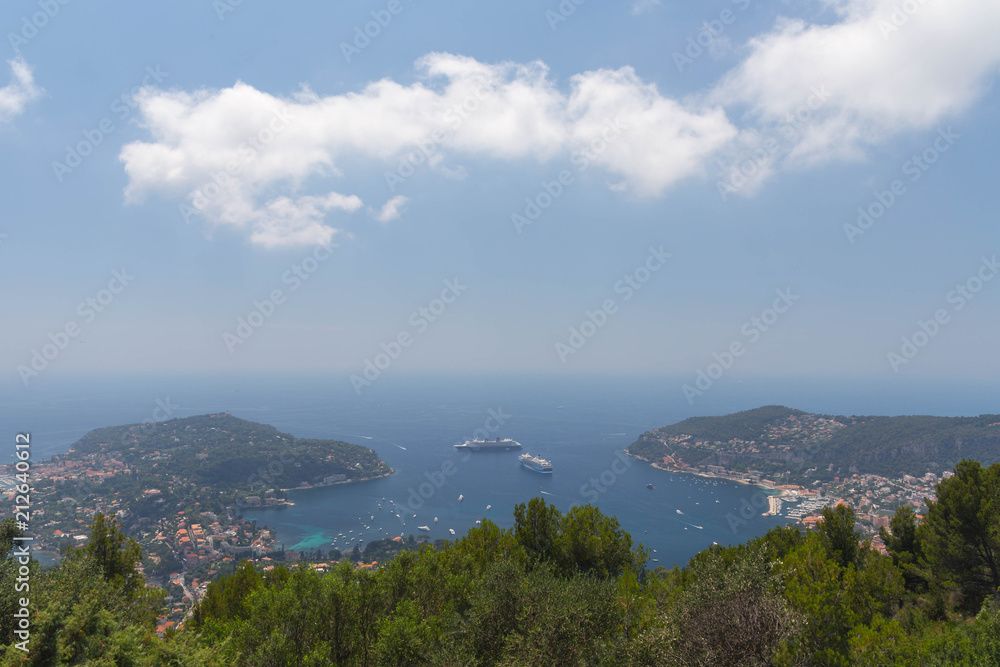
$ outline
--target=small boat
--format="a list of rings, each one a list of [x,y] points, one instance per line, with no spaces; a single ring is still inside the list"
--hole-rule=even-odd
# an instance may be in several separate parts
[[[429,532],[430,528],[429,526],[418,526],[419,531],[420,530]]]
[[[491,509],[492,506],[491,505],[487,505],[486,508],[487,511]]]
[[[458,498],[459,503],[460,502],[463,501],[464,497],[463,493],[462,495],[461,493]]]
[[[449,531],[451,535],[455,535],[456,534],[454,529],[449,529]]]
[[[434,523],[438,523],[438,517],[434,517]]]
[[[655,488],[652,483],[648,483],[646,486],[647,489],[651,490],[655,490]]]
[[[682,514],[681,510],[677,509],[678,510],[675,510],[677,514]]]

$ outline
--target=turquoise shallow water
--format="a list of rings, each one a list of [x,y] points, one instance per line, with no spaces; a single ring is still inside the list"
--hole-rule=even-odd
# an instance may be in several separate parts
[[[760,516],[766,507],[756,489],[742,485],[662,472],[623,456],[622,450],[643,432],[693,415],[722,414],[776,402],[811,411],[847,414],[975,414],[998,411],[996,386],[945,386],[920,383],[748,381],[717,387],[693,407],[681,396],[678,379],[601,376],[566,378],[456,376],[386,377],[358,397],[343,377],[274,375],[240,376],[81,377],[29,387],[0,387],[0,418],[10,432],[31,430],[36,460],[66,450],[82,433],[100,426],[143,421],[168,405],[173,417],[227,410],[237,416],[269,424],[300,437],[337,438],[371,447],[397,471],[391,477],[367,482],[293,492],[294,507],[249,511],[248,516],[276,529],[287,549],[346,548],[381,536],[419,534],[418,525],[431,526],[431,538],[450,538],[449,527],[459,536],[485,516],[505,527],[512,525],[513,506],[540,495],[563,510],[590,501],[617,518],[634,539],[650,548],[662,566],[682,563],[714,541],[724,544],[744,541],[784,521]],[[551,459],[555,473],[546,476],[519,467],[516,452],[466,453],[452,445],[485,434],[519,440],[528,452]]]

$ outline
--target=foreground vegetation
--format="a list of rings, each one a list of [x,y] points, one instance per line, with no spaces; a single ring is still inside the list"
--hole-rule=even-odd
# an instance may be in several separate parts
[[[851,508],[826,509],[823,521],[813,532],[781,527],[743,545],[711,548],[696,555],[685,568],[645,570],[647,555],[615,521],[588,504],[563,513],[538,498],[516,508],[514,529],[502,530],[487,520],[463,538],[439,548],[403,551],[378,570],[357,570],[346,561],[327,574],[280,567],[263,574],[249,562],[213,585],[185,629],[159,638],[154,631],[162,596],[136,573],[140,550],[110,519],[97,515],[87,547],[71,552],[59,567],[45,572],[31,566],[31,653],[26,656],[13,646],[13,582],[18,564],[8,556],[2,566],[0,634],[7,645],[2,664],[65,665],[922,665],[1000,665],[1000,617],[997,599],[1000,571],[1000,463],[988,468],[963,460],[953,478],[941,482],[922,522],[907,508],[900,509],[883,537],[892,555],[880,555],[859,537]],[[8,520],[0,534],[0,550],[10,555],[15,531]]]

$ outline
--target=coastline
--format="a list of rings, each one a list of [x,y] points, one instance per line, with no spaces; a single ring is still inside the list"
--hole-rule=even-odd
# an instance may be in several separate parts
[[[288,492],[292,491],[313,489],[374,480],[388,477],[395,473],[395,469],[389,468],[389,471],[384,474],[366,478],[352,479],[343,480],[326,483],[320,483],[289,488],[282,488],[281,491]],[[293,505],[295,503],[287,502],[288,505]]]
[[[784,489],[777,485],[764,482],[754,482],[741,478],[742,473],[727,472],[729,474],[721,474],[703,471],[687,470],[667,466],[661,462],[653,462],[643,457],[637,456],[627,451],[626,448],[625,452],[628,456],[647,463],[653,468],[665,472],[680,474],[688,474],[710,479],[728,481],[750,486],[755,486],[774,493],[770,493],[767,495],[781,496],[792,495],[788,489]]]

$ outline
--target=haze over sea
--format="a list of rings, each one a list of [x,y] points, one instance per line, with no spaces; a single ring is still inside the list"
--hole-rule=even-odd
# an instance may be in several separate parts
[[[659,565],[681,564],[714,541],[723,544],[743,542],[785,520],[760,516],[759,508],[748,522],[733,529],[730,522],[754,499],[754,487],[663,472],[619,454],[641,433],[692,416],[725,414],[772,403],[827,414],[926,414],[958,416],[1000,412],[1000,383],[909,382],[904,379],[852,381],[725,378],[692,405],[681,395],[680,386],[693,378],[597,375],[565,377],[454,375],[386,375],[357,395],[342,375],[83,376],[46,379],[28,386],[0,386],[0,415],[10,442],[15,432],[31,431],[35,461],[63,452],[92,428],[145,421],[162,415],[167,405],[175,418],[222,411],[302,437],[339,439],[373,448],[397,473],[381,480],[292,492],[295,507],[248,511],[247,516],[275,529],[287,549],[329,549],[334,539],[342,549],[387,535],[419,534],[418,525],[430,525],[432,538],[450,538],[449,527],[459,536],[485,516],[504,527],[512,526],[514,505],[540,495],[563,510],[590,501],[617,518],[634,539],[652,549]],[[503,422],[489,437],[510,437],[522,443],[525,451],[551,459],[555,471],[550,477],[519,468],[516,452],[466,454],[452,447],[495,424],[490,414],[502,414]]]

